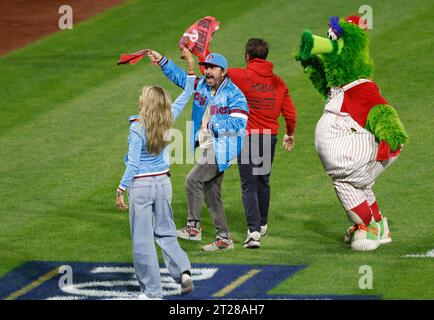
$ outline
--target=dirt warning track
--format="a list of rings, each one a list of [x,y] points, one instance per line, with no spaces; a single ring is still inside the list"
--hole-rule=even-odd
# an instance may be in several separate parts
[[[8,1],[0,1],[0,55],[4,55],[16,49],[23,47],[28,44],[52,33],[60,31],[58,23],[61,14],[59,14],[59,7],[66,4],[72,7],[74,24],[87,19],[107,9],[124,2],[124,0],[58,0],[10,0]]]

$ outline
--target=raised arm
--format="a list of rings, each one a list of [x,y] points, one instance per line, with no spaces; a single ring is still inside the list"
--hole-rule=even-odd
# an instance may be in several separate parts
[[[174,102],[172,106],[172,111],[174,120],[176,120],[179,116],[188,102],[191,96],[194,91],[195,76],[191,76],[187,76],[186,79],[186,84],[184,90],[177,98]]]
[[[184,48],[182,51],[183,55],[183,59],[187,61],[187,69],[186,84],[184,90],[178,97],[172,105],[172,109],[174,120],[176,120],[182,111],[189,100],[191,96],[194,91],[194,86],[196,77],[194,73],[194,59],[191,53],[188,49]]]
[[[150,58],[153,63],[160,65],[161,69],[168,79],[178,86],[184,90],[186,83],[187,72],[182,69],[176,65],[173,61],[168,59],[157,52],[153,50],[148,49],[147,54]],[[194,74],[194,63],[192,70]]]

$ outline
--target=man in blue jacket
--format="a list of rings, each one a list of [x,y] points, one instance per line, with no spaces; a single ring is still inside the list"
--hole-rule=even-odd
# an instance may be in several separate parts
[[[221,197],[221,187],[224,172],[237,157],[243,146],[249,111],[245,96],[239,89],[227,76],[228,63],[225,57],[217,53],[209,53],[204,62],[198,63],[204,66],[204,76],[196,79],[192,117],[193,125],[190,140],[192,151],[198,146],[202,151],[202,157],[186,177],[186,187],[188,207],[188,220],[186,226],[178,231],[178,237],[189,240],[201,241],[201,230],[200,226],[202,205],[204,197],[210,214],[216,229],[217,239],[201,249],[208,251],[214,251],[226,249],[233,249],[234,245],[228,228],[227,221]],[[187,74],[173,62],[155,51],[150,50],[148,54],[154,63],[158,63],[166,76],[173,82],[181,88],[185,87]]]

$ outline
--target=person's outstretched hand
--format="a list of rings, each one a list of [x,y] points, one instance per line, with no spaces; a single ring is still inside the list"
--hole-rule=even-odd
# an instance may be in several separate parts
[[[295,142],[295,136],[293,135],[288,135],[286,133],[283,139],[283,146],[285,150],[289,152],[290,151],[293,149]]]
[[[151,49],[144,49],[144,54],[150,58],[152,63],[156,64],[162,59],[162,55],[158,52]]]

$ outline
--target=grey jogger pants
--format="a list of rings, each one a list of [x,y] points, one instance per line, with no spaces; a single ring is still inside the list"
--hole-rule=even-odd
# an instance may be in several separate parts
[[[201,213],[203,201],[204,199],[216,230],[216,235],[225,238],[230,238],[226,215],[221,197],[221,188],[224,172],[219,172],[217,165],[215,163],[214,151],[211,149],[205,149],[202,157],[189,173],[186,178],[186,188],[188,207],[188,222],[193,225],[197,225],[201,220]]]

